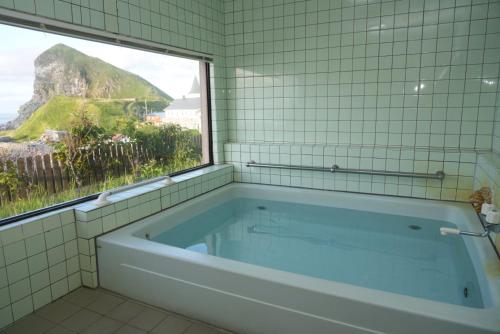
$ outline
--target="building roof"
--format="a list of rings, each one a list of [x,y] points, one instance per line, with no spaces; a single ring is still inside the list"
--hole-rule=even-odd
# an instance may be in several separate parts
[[[185,98],[177,99],[171,102],[170,105],[165,108],[165,111],[174,110],[188,110],[201,109],[201,102],[199,97],[197,98]]]
[[[200,95],[200,86],[196,77],[195,77],[193,81],[191,89],[188,95]]]
[[[201,109],[200,90],[200,86],[196,77],[195,77],[193,81],[191,89],[187,96],[183,96],[181,99],[176,99],[169,104],[164,110],[167,112],[170,110],[194,110]]]
[[[162,116],[160,117],[164,116],[164,112],[154,112],[146,114],[146,116]]]

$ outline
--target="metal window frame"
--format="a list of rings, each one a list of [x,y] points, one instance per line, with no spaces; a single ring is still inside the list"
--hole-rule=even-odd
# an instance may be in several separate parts
[[[212,55],[147,41],[89,28],[32,15],[17,12],[0,8],[0,24],[3,24],[65,36],[113,45],[126,47],[139,50],[194,60],[201,62],[205,67],[205,81],[207,105],[208,150],[209,154],[208,163],[169,174],[169,176],[176,176],[214,165],[213,150],[212,115],[211,104],[210,69],[210,65],[213,61]],[[59,210],[71,207],[96,199],[101,193],[91,195],[60,203],[39,209],[0,219],[0,227],[15,223],[23,220]],[[147,180],[134,184],[135,187],[139,187],[151,180]]]
[[[74,24],[34,15],[19,12],[7,9],[0,8],[0,24],[4,24],[34,30],[76,38],[85,39],[91,41],[104,43],[119,46],[123,46],[135,49],[167,55],[207,62],[213,62],[213,55],[208,53],[201,52],[169,45],[127,36]]]

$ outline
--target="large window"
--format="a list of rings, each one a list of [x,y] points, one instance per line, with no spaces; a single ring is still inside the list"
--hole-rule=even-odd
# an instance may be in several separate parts
[[[0,24],[0,144],[0,219],[88,196],[105,190],[151,178],[190,169],[210,163],[208,93],[207,82],[208,68],[205,62],[135,49]]]

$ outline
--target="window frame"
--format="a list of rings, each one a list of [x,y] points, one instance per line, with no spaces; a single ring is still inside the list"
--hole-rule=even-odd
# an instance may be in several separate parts
[[[213,61],[210,55],[170,46],[115,34],[111,34],[106,32],[42,18],[33,15],[17,14],[14,12],[0,9],[0,24],[2,24],[59,35],[124,47],[171,56],[195,60],[200,62],[200,67],[204,66],[204,85],[200,85],[200,89],[205,89],[206,99],[206,117],[208,133],[205,136],[202,132],[202,147],[204,137],[208,142],[208,162],[198,166],[168,174],[171,177],[187,173],[214,165],[213,150],[212,115],[212,105],[210,81],[211,77],[210,66]],[[15,223],[30,218],[78,205],[96,199],[101,193],[94,194],[82,197],[12,216],[0,219],[0,227]],[[140,187],[143,181],[131,185],[133,186]],[[6,12],[13,16],[3,14]]]

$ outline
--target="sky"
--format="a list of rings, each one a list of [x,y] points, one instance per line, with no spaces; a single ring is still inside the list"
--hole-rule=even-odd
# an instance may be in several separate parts
[[[142,77],[174,98],[180,98],[188,93],[194,78],[199,76],[199,65],[197,61],[169,56],[101,43],[94,42],[0,24],[0,83],[0,124],[15,118],[20,106],[31,99],[33,93],[34,71],[34,60],[39,54],[58,43],[63,43],[80,51],[90,56],[97,57],[113,65],[136,74]]]

